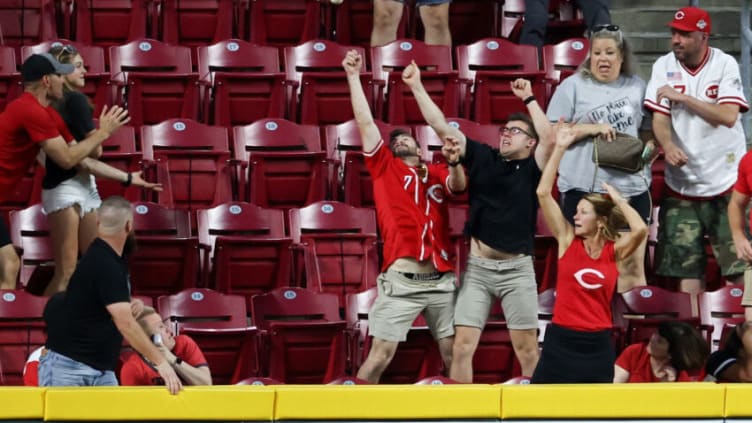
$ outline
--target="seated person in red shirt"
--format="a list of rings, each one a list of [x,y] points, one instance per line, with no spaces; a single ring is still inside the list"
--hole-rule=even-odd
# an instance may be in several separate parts
[[[732,330],[722,348],[712,353],[709,358],[706,366],[707,380],[711,380],[721,382],[752,382],[752,323],[748,321],[737,326]]]
[[[623,351],[616,361],[614,371],[614,383],[672,382],[679,381],[695,381],[702,380],[701,374],[705,361],[709,354],[709,347],[706,341],[695,328],[685,322],[662,322],[647,344],[643,343],[632,344]]]
[[[174,336],[172,331],[162,320],[160,315],[151,307],[145,306],[137,320],[147,335],[151,337],[155,344],[171,365],[182,381],[184,385],[212,385],[211,373],[206,360],[203,354],[195,342],[189,337],[185,335]],[[120,375],[120,381],[122,386],[153,385],[164,385],[162,380],[152,364],[146,358],[139,354],[132,354],[123,365]]]

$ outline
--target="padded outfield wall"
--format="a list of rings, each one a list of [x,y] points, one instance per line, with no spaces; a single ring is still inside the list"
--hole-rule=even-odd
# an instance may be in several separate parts
[[[177,396],[170,396],[164,387],[102,388],[38,388],[10,387],[0,388],[0,421],[51,421],[56,422],[79,421],[173,421],[238,422],[275,421],[406,422],[419,421],[464,422],[533,421],[537,422],[602,421],[696,422],[752,421],[752,385],[730,385],[706,383],[676,383],[672,384],[576,385],[460,385],[424,386],[404,385],[262,386],[222,386],[187,388]]]

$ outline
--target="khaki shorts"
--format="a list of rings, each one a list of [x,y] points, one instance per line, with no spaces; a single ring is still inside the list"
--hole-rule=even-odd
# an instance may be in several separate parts
[[[745,307],[752,307],[752,266],[748,265],[744,272],[744,287],[741,305]]]
[[[519,330],[538,329],[537,298],[537,289],[532,256],[522,256],[518,258],[500,260],[496,260],[477,257],[471,255],[468,259],[467,269],[464,275],[455,310],[455,325],[481,328],[485,326],[494,298],[500,298],[507,324],[510,329]]]
[[[369,333],[376,338],[392,342],[404,342],[408,333],[418,315],[422,313],[432,334],[435,339],[440,339],[455,335],[453,322],[455,294],[456,289],[454,273],[449,271],[436,281],[415,281],[406,277],[402,273],[387,269],[386,273],[381,273],[377,279],[378,295],[369,313]]]
[[[659,215],[658,241],[655,252],[656,274],[678,278],[704,278],[707,260],[704,243],[704,235],[708,236],[713,252],[723,276],[735,276],[744,273],[745,263],[737,258],[729,226],[727,210],[730,194],[704,201],[693,201],[667,196],[662,200]]]

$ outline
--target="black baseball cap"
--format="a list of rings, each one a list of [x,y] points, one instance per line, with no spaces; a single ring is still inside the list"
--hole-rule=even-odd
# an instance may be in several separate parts
[[[23,82],[33,82],[42,79],[45,75],[54,74],[66,75],[72,73],[75,69],[74,65],[70,64],[63,64],[58,61],[49,53],[43,53],[39,54],[34,54],[30,56],[23,62],[21,71]]]

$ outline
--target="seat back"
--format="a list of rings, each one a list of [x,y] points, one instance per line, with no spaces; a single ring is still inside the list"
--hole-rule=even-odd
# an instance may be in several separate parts
[[[135,129],[131,126],[122,126],[107,139],[102,145],[102,154],[99,160],[111,166],[126,172],[131,172],[139,170],[139,163],[141,159],[141,153],[136,151],[136,142]],[[97,180],[97,189],[102,199],[106,198],[113,195],[119,195],[134,201],[141,200],[143,193],[141,189],[133,186],[128,187],[124,187],[120,181],[101,178]]]
[[[89,44],[96,44],[104,47],[121,44],[136,39],[144,38],[150,35],[147,28],[150,15],[149,10],[151,1],[147,0],[89,0],[74,2],[75,38],[78,42]]]
[[[321,2],[306,0],[288,0],[284,1],[270,0],[256,0],[250,3],[250,23],[249,40],[258,44],[278,46],[296,45],[319,36],[321,32]]]
[[[692,304],[690,294],[682,292],[671,292],[655,286],[640,286],[620,294],[626,310],[621,314],[626,320],[627,326],[626,345],[648,340],[661,321],[672,320],[678,320],[693,324],[700,330],[700,320],[692,315]]]
[[[234,4],[233,0],[194,0],[189,2],[177,0],[165,0],[161,5],[160,15],[161,33],[161,40],[174,45],[191,46],[205,45],[233,37],[234,19],[233,14]]]
[[[18,73],[14,48],[9,46],[0,46],[0,112],[2,112],[10,101],[20,96],[23,91],[20,74]]]
[[[505,0],[453,0],[449,7],[449,29],[452,36],[452,44],[457,45],[468,44],[488,36],[496,36],[498,32],[498,17],[501,13],[501,7]],[[422,19],[417,18],[418,13],[413,13],[411,17],[416,39],[424,39],[424,29]]]
[[[246,298],[240,295],[226,294],[203,288],[192,288],[183,290],[175,294],[160,296],[157,301],[159,313],[165,321],[171,322],[176,329],[176,333],[180,333],[183,327],[214,329],[243,329],[248,327],[247,320]]]
[[[315,292],[299,288],[277,288],[265,294],[253,296],[251,300],[252,306],[252,320],[265,334],[262,350],[263,374],[286,383],[326,383],[344,375],[346,353],[344,339],[345,322],[339,318],[339,301],[335,295]]]
[[[160,179],[158,174],[155,178],[166,185],[166,189],[158,194],[159,202],[165,205],[193,210],[210,207],[231,199],[232,171],[228,164],[230,153],[227,128],[205,125],[189,119],[171,119],[156,125],[146,125],[141,127],[142,150],[144,160],[156,163],[166,169],[165,180]]]
[[[25,45],[33,44],[54,38],[57,33],[55,11],[55,3],[50,0],[11,0],[0,3],[0,24],[4,45],[19,47]]]
[[[298,45],[284,48],[284,64],[288,80],[297,81],[299,86],[299,94],[291,99],[290,118],[305,124],[314,124],[321,125],[341,123],[353,118],[349,89],[341,63],[347,52],[355,48],[365,59],[365,51],[362,47],[341,45],[331,41],[318,39]],[[361,80],[367,100],[371,104],[374,94],[371,88],[371,74],[362,66]]]
[[[26,361],[30,353],[45,343],[45,324],[43,318],[43,314],[48,298],[33,295],[23,290],[0,290],[0,364],[0,385],[23,385],[23,372]]]
[[[336,30],[335,39],[339,44],[354,45],[369,48],[371,44],[371,34],[373,26],[373,1],[355,1],[345,1],[336,7]],[[397,28],[397,39],[408,38],[408,24],[411,20],[410,17],[416,12],[410,7],[404,7],[401,18]]]
[[[198,211],[198,233],[201,244],[209,246],[211,250],[211,260],[207,260],[210,268],[205,270],[213,287],[219,291],[249,296],[265,292],[275,288],[290,285],[292,264],[291,239],[285,236],[284,215],[283,210],[265,209],[253,204],[240,202],[221,204],[213,208]]]
[[[585,38],[572,38],[553,45],[544,45],[542,49],[542,66],[546,73],[547,79],[555,86],[564,79],[576,72],[577,68],[584,62],[588,55],[589,51],[589,41]]]
[[[355,119],[336,125],[326,125],[325,130],[325,138],[327,158],[331,166],[329,176],[331,183],[330,191],[334,200],[339,200],[356,207],[375,207],[373,195],[373,186],[370,173],[365,166],[362,150],[362,139]],[[383,140],[388,141],[390,132],[396,129],[409,129],[375,120],[377,126]]]
[[[464,133],[466,137],[473,140],[490,146],[494,148],[498,149],[500,145],[500,139],[499,126],[492,124],[479,124],[473,121],[462,118],[450,117],[446,119],[450,126],[455,128]],[[416,125],[414,128],[416,138],[421,146],[424,160],[435,163],[441,163],[446,161],[441,151],[444,142],[429,125]]]
[[[47,217],[42,211],[42,204],[37,204],[21,210],[11,211],[9,215],[10,221],[9,231],[11,240],[14,245],[23,249],[19,279],[20,283],[32,292],[41,294],[54,273],[54,258]]]
[[[199,262],[198,239],[191,236],[191,220],[188,210],[167,208],[155,203],[138,202],[133,204],[134,227],[136,232],[138,246],[128,260],[131,277],[132,293],[156,298],[161,295],[172,294],[197,285],[199,278]]]
[[[698,302],[700,319],[702,324],[713,328],[711,338],[711,349],[715,350],[719,348],[724,326],[729,325],[735,325],[745,321],[745,308],[741,303],[743,295],[743,289],[737,286],[726,286],[714,291],[709,291],[703,292],[698,295]]]
[[[460,77],[471,80],[475,80],[476,71],[501,71],[526,73],[534,73],[539,71],[538,52],[535,46],[515,44],[503,38],[485,38],[468,45],[461,45],[456,47],[457,65]]]
[[[419,40],[405,39],[399,39],[382,46],[375,46],[371,48],[371,65],[374,79],[385,81],[389,80],[389,74],[394,71],[399,73],[413,61],[423,70],[438,72],[449,72],[453,71],[451,47],[442,45],[429,45]]]
[[[380,383],[392,384],[397,383],[414,383],[427,377],[440,375],[442,362],[437,345],[426,325],[424,318],[419,314],[408,333],[406,341],[400,342],[392,360],[381,376]],[[351,336],[348,342],[351,352],[350,365],[355,372],[365,360],[371,348],[372,339],[368,331],[368,314],[378,294],[376,286],[361,292],[348,294],[346,299],[345,316]]]

